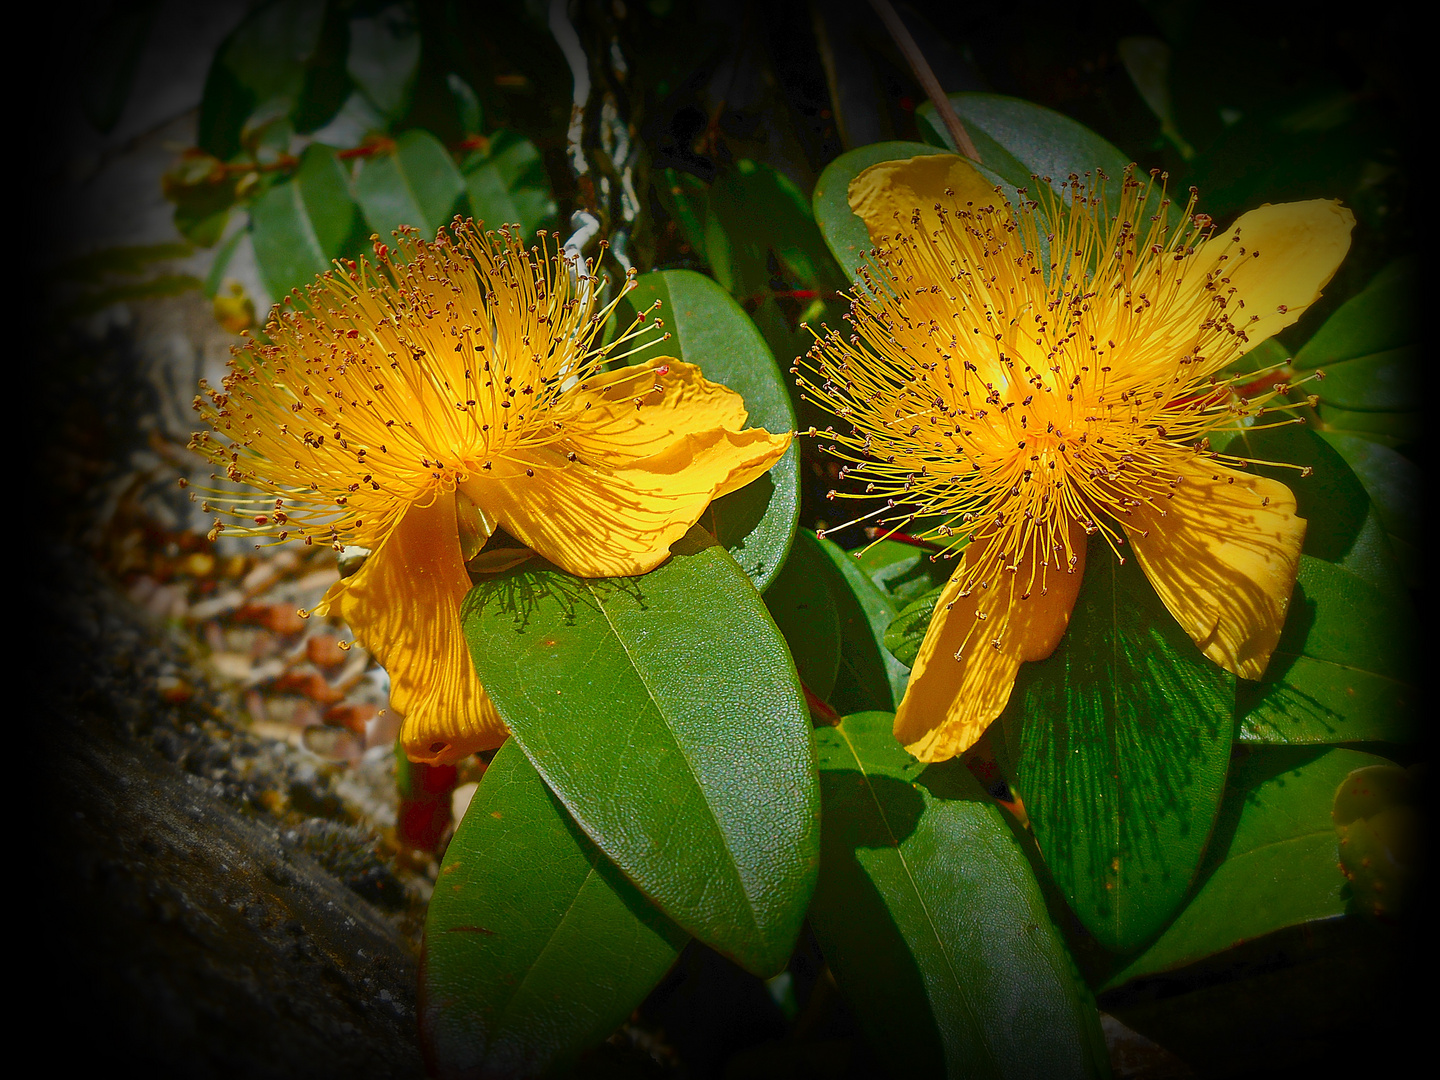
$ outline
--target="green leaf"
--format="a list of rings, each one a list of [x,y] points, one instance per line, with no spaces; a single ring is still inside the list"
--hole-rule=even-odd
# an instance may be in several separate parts
[[[1375,277],[1367,287],[1336,310],[1296,355],[1294,363],[1299,369],[1326,368],[1341,362],[1395,350],[1418,341],[1418,326],[1415,317],[1416,264],[1408,257],[1393,263]],[[1325,386],[1323,381],[1314,388],[1321,391]]]
[[[1172,917],[1193,881],[1223,792],[1234,726],[1235,678],[1203,655],[1160,601],[1133,557],[1122,566],[1099,535],[1091,538],[1083,584],[1065,636],[1049,660],[1023,665],[1000,727],[1016,775],[1011,779],[1026,806],[1039,847],[1059,886],[1084,925],[1106,949],[1124,952],[1140,946]]]
[[[899,1076],[1050,1077],[1095,1075],[1103,1069],[1104,1047],[1094,1003],[1077,976],[1020,844],[999,809],[957,761],[930,767],[916,761],[895,742],[888,712],[848,716],[838,727],[816,729],[825,820],[820,876],[810,920],[837,981],[880,1058]]]
[[[665,974],[686,942],[686,935],[652,907],[580,831],[513,740],[498,750],[447,849],[428,911],[421,969],[421,1035],[439,1076],[527,1076],[560,1071],[611,1034]]]
[[[885,648],[901,663],[912,667],[925,636],[944,586],[940,585],[928,591],[902,609],[887,628],[884,637]]]
[[[577,579],[537,559],[480,582],[463,603],[462,617],[478,673],[514,738],[581,827],[609,858],[680,926],[753,972],[771,976],[786,964],[812,890],[818,855],[818,800],[807,712],[788,649],[747,576],[699,526],[673,547],[671,559],[641,578]]]
[[[830,564],[813,532],[801,528],[797,534],[784,567],[764,593],[764,602],[789,647],[803,685],[824,701],[829,699],[835,684],[840,660],[841,642],[839,617],[836,604],[826,579]]]
[[[1391,537],[1416,545],[1421,541],[1421,498],[1423,479],[1420,469],[1414,462],[1391,449],[1368,439],[1337,432],[1320,431],[1320,437],[1340,454],[1364,486],[1384,527]]]
[[[1368,412],[1344,410],[1322,402],[1317,409],[1320,421],[1319,431],[1354,435],[1390,446],[1396,446],[1419,441],[1426,424],[1426,415],[1418,411],[1402,412]]]
[[[483,110],[478,96],[471,85],[457,73],[451,72],[446,75],[446,86],[453,98],[458,122],[463,135],[472,136],[479,134],[482,128]]]
[[[363,161],[355,178],[354,193],[370,229],[384,238],[403,225],[415,226],[424,238],[430,238],[453,217],[457,202],[465,187],[464,180],[447,150],[428,132],[416,129],[405,132],[397,139],[394,153],[376,156]]]
[[[817,180],[812,199],[815,220],[836,261],[852,281],[859,281],[858,268],[868,263],[868,253],[873,246],[863,221],[852,212],[848,200],[848,188],[851,181],[867,168],[883,162],[948,152],[922,143],[886,142],[861,147],[843,154],[828,165]]]
[[[878,708],[893,711],[903,696],[908,680],[908,668],[885,650],[884,635],[896,613],[894,603],[875,583],[856,557],[823,537],[818,542],[831,567],[827,580],[835,600],[840,621],[841,643],[840,667],[831,701],[834,708],[843,713],[866,711]]]
[[[1073,172],[1080,175],[1100,168],[1117,180],[1131,159],[1091,130],[1058,112],[1024,100],[986,93],[959,93],[949,95],[949,100],[980,154],[981,162],[1015,186],[1028,186],[1032,175],[1061,181]],[[930,102],[924,102],[916,110],[917,125],[925,138],[934,139],[952,153],[957,152]]]
[[[795,416],[782,374],[759,331],[734,300],[716,283],[694,271],[676,270],[642,274],[620,308],[621,327],[629,325],[627,312],[645,311],[658,299],[662,305],[656,314],[670,335],[667,341],[654,336],[651,344],[628,359],[632,364],[660,356],[671,356],[700,367],[706,378],[741,393],[749,413],[748,423],[778,434],[795,430]],[[713,501],[702,522],[736,560],[760,590],[767,589],[786,560],[799,517],[799,448],[794,442],[773,468],[745,487]]]
[[[1032,176],[1049,178],[1057,188],[1072,173],[1093,184],[1098,171],[1108,176],[1106,199],[1113,210],[1119,203],[1121,177],[1132,159],[1093,131],[1067,116],[1030,102],[992,93],[951,93],[949,100],[980,154],[983,174],[987,169],[1012,187],[1033,187]],[[915,110],[921,137],[955,152],[948,135],[928,101]],[[1172,227],[1180,221],[1180,210],[1172,202],[1167,211]],[[1149,206],[1159,208],[1159,189],[1150,196]]]
[[[1418,367],[1421,346],[1418,343],[1350,360],[1329,364],[1324,367],[1325,379],[1307,385],[1323,402],[1340,409],[1355,411],[1401,412],[1414,406],[1420,392]]]
[[[1345,914],[1345,880],[1337,865],[1337,843],[1331,812],[1336,790],[1351,770],[1370,764],[1384,764],[1383,758],[1343,749],[1322,752],[1255,751],[1236,766],[1216,826],[1212,849],[1193,898],[1159,939],[1110,980],[1107,989],[1144,976],[1178,968],[1284,927]]]
[[[492,136],[488,150],[471,156],[464,164],[463,171],[472,215],[493,230],[503,224],[519,223],[523,238],[528,240],[540,229],[554,223],[556,208],[542,160],[533,143],[514,133],[502,131]]]
[[[1343,566],[1390,594],[1402,595],[1404,590],[1388,538],[1366,490],[1340,454],[1315,432],[1294,424],[1281,427],[1242,431],[1225,446],[1225,452],[1260,462],[1287,463],[1295,468],[1272,465],[1254,465],[1253,471],[1287,485],[1297,500],[1298,515],[1307,521],[1303,553]]]
[[[933,558],[930,549],[895,540],[882,540],[865,545],[856,555],[856,560],[899,610],[945,583],[954,569],[953,556],[942,559]]]
[[[346,61],[346,71],[355,84],[387,119],[393,122],[403,116],[410,104],[421,54],[421,37],[417,14],[411,3],[393,3],[369,14],[354,17],[349,20],[350,44]]]
[[[793,182],[770,166],[742,159],[720,175],[710,187],[705,232],[707,253],[718,282],[739,299],[764,297],[770,290],[774,275],[769,258],[776,258],[784,275],[792,278],[795,285],[811,289],[834,288],[845,283],[829,256],[807,200]]]
[[[1355,574],[1329,562],[1302,556],[1296,590],[1280,642],[1260,683],[1243,683],[1239,695],[1240,739],[1249,742],[1271,743],[1404,742],[1416,737],[1414,707],[1417,698],[1413,667],[1414,627],[1395,601]]]
[[[310,283],[319,275],[330,269],[357,225],[358,209],[349,194],[347,174],[330,147],[314,143],[305,150],[294,177],[269,188],[250,209],[256,259],[270,295],[277,298]]]

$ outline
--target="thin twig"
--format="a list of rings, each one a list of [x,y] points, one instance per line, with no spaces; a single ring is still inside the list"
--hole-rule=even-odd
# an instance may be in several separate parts
[[[870,4],[879,16],[907,61],[920,84],[934,105],[954,143],[966,157],[978,163],[981,159],[977,150],[913,37],[888,0],[870,0]]]

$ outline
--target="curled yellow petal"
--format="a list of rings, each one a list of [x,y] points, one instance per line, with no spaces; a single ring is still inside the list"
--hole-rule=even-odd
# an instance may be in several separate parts
[[[1122,524],[1143,570],[1167,608],[1207,657],[1244,679],[1260,679],[1280,636],[1297,572],[1306,521],[1296,515],[1296,501],[1288,488],[1274,480],[1196,461],[1161,510],[1149,505],[1138,506]]]
[[[1200,244],[1186,269],[1186,284],[1191,290],[1208,290],[1225,316],[1252,348],[1295,322],[1321,294],[1348,252],[1355,220],[1351,211],[1335,200],[1312,200],[1275,205],[1268,204],[1242,215],[1229,229]]]
[[[400,736],[410,760],[435,764],[452,763],[475,751],[500,746],[508,732],[476,675],[459,620],[460,605],[471,584],[462,560],[454,495],[437,491],[429,505],[414,504],[356,574],[333,585],[316,611],[344,619],[360,642],[386,668],[391,680],[390,705],[405,717]]]
[[[698,367],[672,358],[659,358],[643,364],[601,373],[585,380],[572,395],[571,413],[562,419],[569,444],[585,461],[617,464],[647,457],[667,449],[687,435],[722,429],[741,431],[748,416],[741,394],[704,378]]]
[[[489,509],[509,533],[563,570],[582,576],[630,576],[647,572],[668,557],[669,549],[700,517],[711,500],[747,484],[767,471],[787,448],[791,437],[756,428],[738,432],[722,429],[685,434],[654,455],[618,465],[571,460],[551,446],[517,453],[465,482],[466,493]]]
[[[1045,659],[1054,651],[1064,633],[1080,587],[1085,564],[1086,540],[1082,527],[1070,525],[1070,549],[1078,555],[1076,565],[1068,571],[1052,568],[1046,576],[1047,588],[1025,595],[1026,582],[1034,580],[1029,558],[1021,561],[1013,573],[1002,566],[1004,554],[994,545],[972,544],[943,591],[911,672],[909,686],[894,719],[894,734],[912,755],[923,761],[943,761],[968,750],[1007,704],[1021,662]],[[983,582],[962,596],[964,583]]]
[[[938,154],[880,163],[865,169],[849,183],[847,195],[852,211],[863,220],[872,239],[876,241],[913,229],[912,218],[918,213],[922,227],[927,233],[941,227],[940,217],[935,211],[936,204],[962,207],[971,202],[977,205],[1000,205],[1002,201],[989,183],[964,159],[954,155]]]

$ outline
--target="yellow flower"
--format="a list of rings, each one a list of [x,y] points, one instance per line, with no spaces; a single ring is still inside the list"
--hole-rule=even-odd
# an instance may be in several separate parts
[[[191,446],[262,495],[212,496],[231,520],[217,530],[372,549],[360,572],[333,585],[316,611],[341,617],[391,674],[391,704],[405,717],[401,737],[412,760],[441,763],[502,743],[507,731],[476,676],[459,623],[459,606],[471,583],[465,565],[499,526],[565,571],[584,576],[637,576],[655,567],[713,500],[764,473],[786,449],[791,435],[744,428],[747,413],[740,395],[704,379],[696,367],[672,359],[603,371],[630,333],[603,348],[596,341],[614,305],[601,311],[593,268],[545,245],[528,250],[507,231],[498,236],[458,222],[432,244],[402,234],[396,252],[376,243],[378,266],[350,264],[317,280],[301,310],[286,310],[266,327],[272,344],[249,343],[236,350],[222,388],[195,400],[198,412],[225,440],[199,432]]]
[[[876,243],[876,270],[856,292],[847,337],[829,330],[807,355],[806,392],[852,428],[827,440],[848,475],[868,480],[863,493],[886,498],[881,520],[898,528],[920,515],[935,515],[926,533],[964,551],[937,604],[895,719],[895,735],[918,759],[943,760],[967,750],[1007,704],[1020,663],[1050,656],[1065,631],[1084,570],[1088,535],[1099,532],[1119,557],[1128,545],[1170,612],[1208,657],[1241,677],[1259,679],[1278,640],[1294,581],[1305,525],[1287,486],[1234,468],[1245,461],[1211,452],[1206,436],[1276,411],[1274,387],[1248,401],[1221,372],[1236,358],[1291,323],[1318,297],[1347,252],[1354,218],[1335,201],[1261,206],[1221,233],[1190,204],[1179,228],[1147,209],[1161,193],[1125,174],[1117,212],[1108,211],[1102,192],[1071,177],[1059,195],[1043,180],[1013,206],[963,159],[939,154],[876,165],[851,182],[848,200]]]

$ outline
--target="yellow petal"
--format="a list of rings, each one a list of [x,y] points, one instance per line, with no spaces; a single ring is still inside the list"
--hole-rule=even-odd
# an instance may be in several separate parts
[[[1294,585],[1305,527],[1290,489],[1277,481],[1201,462],[1182,474],[1182,481],[1162,512],[1147,505],[1134,509],[1123,525],[1140,564],[1167,608],[1206,656],[1240,677],[1259,680],[1278,641]]]
[[[912,214],[919,209],[922,226],[927,233],[940,227],[940,219],[934,210],[935,204],[964,206],[972,202],[977,206],[1000,205],[1002,201],[993,188],[964,158],[943,154],[880,163],[864,170],[849,183],[847,194],[852,211],[863,220],[873,241],[913,229]]]
[[[1245,336],[1244,348],[1252,348],[1296,321],[1309,305],[1317,300],[1347,254],[1355,221],[1351,212],[1335,200],[1313,200],[1275,205],[1268,204],[1242,215],[1229,229],[1200,245],[1185,271],[1187,288],[1198,289],[1213,285],[1216,295],[1228,298],[1225,308],[1229,321]]]
[[[1023,595],[1031,576],[1031,559],[1024,559],[1014,574],[1002,569],[1000,555],[976,544],[969,548],[941,595],[914,664],[907,690],[894,719],[894,734],[912,755],[924,761],[944,761],[969,749],[1006,706],[1021,662],[1046,659],[1064,635],[1080,586],[1085,565],[1086,537],[1080,525],[1070,524],[1069,544],[1079,560],[1071,572],[1050,568],[1046,591]],[[973,562],[988,562],[990,571],[980,577],[989,587],[972,589],[968,598],[960,595],[962,578]]]
[[[450,763],[476,751],[500,746],[508,733],[476,674],[459,621],[460,604],[471,585],[461,557],[454,496],[438,492],[429,506],[413,505],[356,574],[333,585],[316,611],[344,619],[361,644],[386,668],[391,680],[390,705],[405,717],[400,736],[410,760],[435,764]]]
[[[667,557],[670,545],[698,521],[711,500],[747,484],[768,470],[787,448],[791,438],[755,428],[739,432],[721,429],[683,435],[658,453],[623,465],[570,460],[553,446],[516,453],[463,483],[469,496],[492,513],[510,534],[563,570],[582,576],[630,576],[648,572]]]
[[[597,374],[567,395],[567,402],[574,402],[572,415],[562,418],[567,439],[580,457],[588,461],[605,460],[613,464],[643,458],[661,452],[687,435],[718,429],[742,430],[748,415],[742,396],[726,387],[706,380],[698,367],[672,358],[659,358],[649,363]]]

